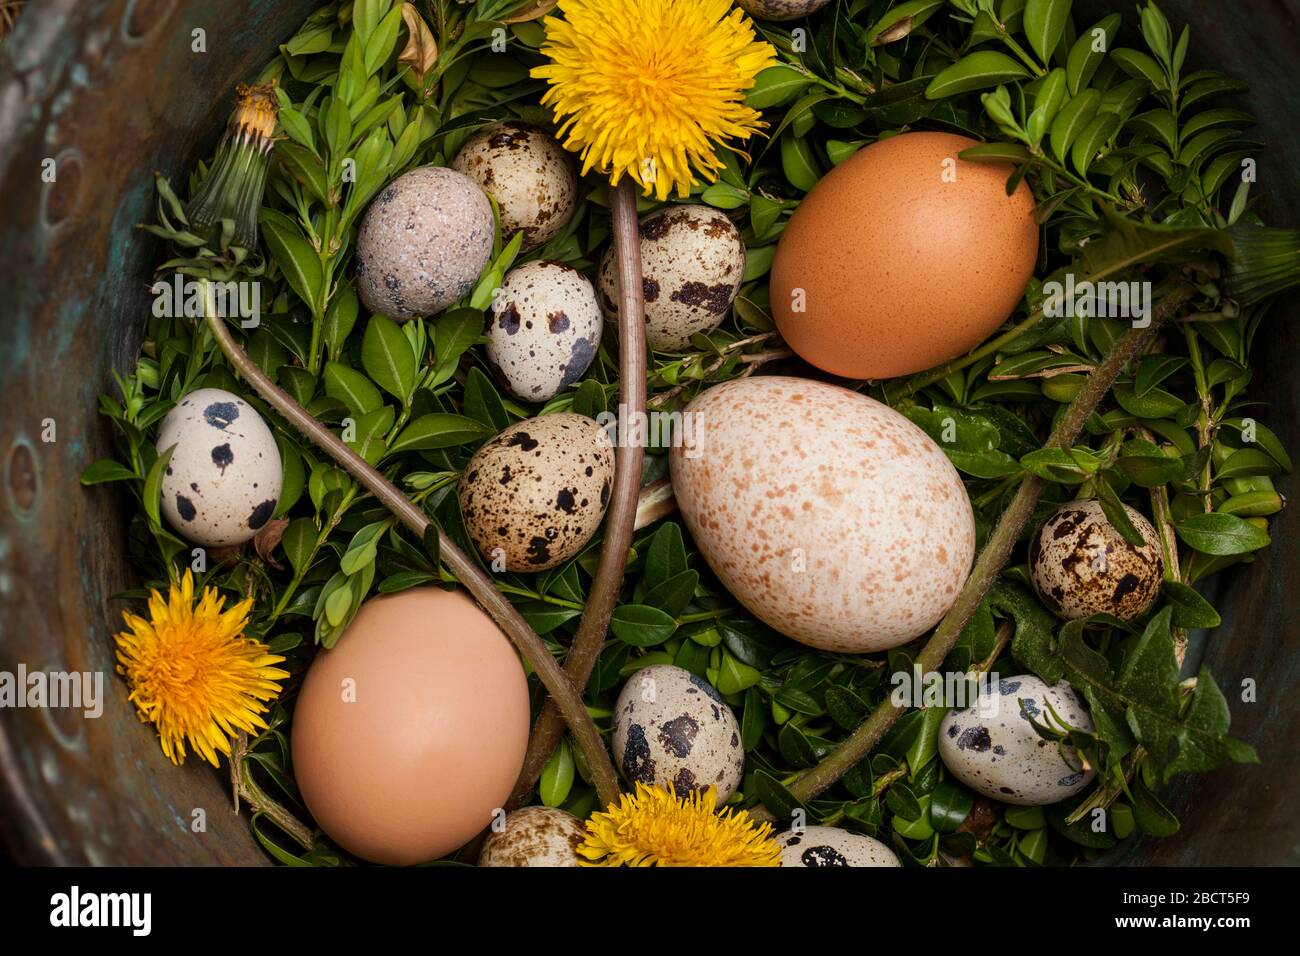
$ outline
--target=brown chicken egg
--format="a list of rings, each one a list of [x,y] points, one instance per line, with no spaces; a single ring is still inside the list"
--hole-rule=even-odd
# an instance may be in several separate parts
[[[919,132],[896,135],[868,146],[831,171],[801,202],[780,240],[771,275],[771,299],[777,326],[790,347],[813,366],[854,380],[890,378],[920,371],[958,357],[984,340],[1009,317],[1024,294],[1036,263],[1039,235],[1031,189],[1022,182],[1010,198],[1005,189],[1012,167],[957,160],[958,153],[978,143],[950,133]]]
[[[492,822],[495,811],[505,803],[521,767],[529,729],[529,696],[524,671],[514,649],[495,623],[464,592],[424,588],[366,601],[335,647],[318,653],[302,685],[294,711],[291,746],[296,780],[305,802],[321,829],[342,848],[367,861],[393,865],[412,865],[436,859],[460,847]]]

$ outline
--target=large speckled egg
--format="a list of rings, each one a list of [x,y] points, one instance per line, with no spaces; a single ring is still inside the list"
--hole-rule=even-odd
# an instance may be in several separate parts
[[[720,211],[703,205],[675,205],[645,217],[640,224],[647,340],[651,348],[665,352],[685,348],[694,334],[711,332],[727,317],[742,281],[746,264],[746,248],[733,221]],[[602,261],[599,279],[602,306],[608,319],[615,321],[618,311],[618,277],[616,252],[612,246]]]
[[[772,21],[786,21],[800,18],[812,14],[828,4],[831,0],[736,0],[739,6],[756,18]]]
[[[163,419],[155,447],[161,453],[173,445],[177,446],[165,470],[161,488],[161,509],[169,524],[185,538],[202,546],[232,546],[251,540],[274,514],[281,490],[282,462],[273,434],[259,414],[239,396],[214,387],[189,392]]]
[[[616,764],[630,783],[673,788],[679,796],[716,787],[719,806],[738,788],[743,775],[744,757],[737,718],[710,683],[682,668],[669,665],[653,665],[635,672],[628,680],[616,701],[612,742]]]
[[[980,694],[972,708],[950,711],[939,726],[938,749],[944,764],[955,777],[970,788],[990,798],[1017,805],[1044,805],[1058,802],[1081,792],[1096,775],[1091,769],[1085,770],[1073,749],[1040,737],[1030,721],[1062,731],[1066,729],[1052,715],[1051,709],[1072,728],[1093,731],[1093,722],[1074,691],[1064,682],[1052,687],[1031,674],[1001,680],[997,685]]]
[[[581,862],[576,850],[586,839],[586,828],[583,822],[563,810],[541,806],[531,806],[507,814],[500,830],[494,829],[485,841],[478,862],[481,867],[577,867]]]
[[[595,291],[589,279],[569,264],[551,261],[533,261],[510,271],[488,314],[487,357],[510,393],[524,401],[545,402],[580,380],[598,352],[603,324]]]
[[[614,450],[609,434],[595,421],[579,414],[563,413],[532,418],[512,425],[478,449],[466,467],[459,484],[459,502],[469,535],[482,556],[498,571],[529,572],[550,569],[574,557],[590,539],[599,526],[608,503],[614,472]]]
[[[864,395],[829,384],[792,377],[761,376],[720,384],[702,393],[685,410],[695,441],[671,449],[672,483],[681,513],[701,553],[724,586],[749,610],[778,631],[811,646],[839,653],[874,652],[901,645],[931,629],[952,605],[970,569],[976,539],[973,512],[959,475],[939,447],[904,416]]]
[[[509,121],[488,126],[469,139],[455,157],[452,167],[475,181],[498,202],[503,239],[508,242],[519,231],[524,232],[523,251],[542,246],[561,233],[571,219],[576,208],[578,180],[571,155],[551,136],[540,128],[518,121]]]
[[[356,287],[366,309],[401,321],[440,312],[470,293],[491,256],[495,235],[495,223],[490,202],[480,187],[464,174],[442,167],[429,166],[412,169],[382,190],[367,210],[356,241]]]
[[[1029,559],[1032,583],[1042,602],[1062,619],[1070,620],[1104,612],[1128,621],[1145,613],[1158,597],[1163,576],[1163,561],[1155,529],[1141,513],[1125,504],[1126,514],[1147,543],[1139,548],[1131,544],[1110,524],[1097,499],[1072,501],[1060,507],[1042,526],[1030,541]]]
[[[798,830],[785,831],[773,837],[781,848],[780,866],[785,867],[900,867],[901,863],[891,849],[879,840],[838,828],[819,826],[808,826]]]
[[[1021,300],[1036,265],[1039,236],[1033,193],[1024,181],[1009,198],[1005,188],[1012,166],[958,160],[958,153],[979,143],[951,133],[913,132],[889,137],[866,147],[827,174],[801,202],[780,239],[771,274],[771,301],[775,320],[787,344],[806,361],[833,374],[856,379],[891,378],[933,367],[971,350],[1009,318]]]
[[[529,693],[523,668],[509,640],[465,592],[433,588],[416,589],[367,600],[333,649],[319,651],[305,678],[294,707],[291,744],[295,780],[315,821],[339,846],[365,860],[392,865],[412,865],[439,858],[463,845],[489,825],[508,797],[522,765],[529,729]]]

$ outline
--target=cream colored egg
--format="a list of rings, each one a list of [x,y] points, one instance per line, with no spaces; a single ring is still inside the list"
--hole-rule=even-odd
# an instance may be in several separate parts
[[[781,848],[780,866],[785,867],[900,867],[901,863],[891,849],[879,840],[838,828],[819,826],[808,826],[801,829],[785,831],[773,837]]]
[[[598,352],[603,324],[595,291],[588,277],[568,264],[552,261],[531,261],[509,272],[488,313],[488,359],[509,391],[520,400],[544,403],[580,380]]]
[[[719,805],[725,802],[740,784],[744,766],[744,751],[740,741],[738,721],[728,705],[708,682],[682,668],[669,665],[653,665],[635,672],[628,680],[616,701],[612,742],[616,764],[630,783],[673,788],[678,796],[716,786]]]
[[[746,264],[746,248],[733,221],[719,210],[700,205],[674,205],[643,218],[640,227],[647,342],[654,350],[667,351],[685,349],[692,335],[712,331],[727,317],[742,281]],[[618,289],[617,261],[612,246],[602,261],[599,282],[602,306],[611,322],[617,317]]]
[[[693,444],[673,448],[670,459],[673,486],[681,512],[697,546],[724,586],[750,611],[778,631],[813,647],[848,653],[879,651],[906,643],[933,627],[952,605],[969,572],[976,538],[973,511],[959,475],[939,447],[904,416],[864,395],[832,385],[800,378],[759,376],[725,383],[704,391],[685,411]]]
[[[1001,680],[988,693],[982,693],[972,707],[947,713],[939,728],[938,748],[941,759],[950,772],[965,785],[991,799],[1018,805],[1043,805],[1055,803],[1079,793],[1091,783],[1096,773],[1082,766],[1075,751],[1038,735],[1032,723],[1060,730],[1065,729],[1053,713],[1071,727],[1091,732],[1094,724],[1077,695],[1065,682],[1052,687],[1033,675],[1024,675]]]
[[[565,413],[534,417],[511,426],[481,447],[470,460],[459,484],[459,502],[469,535],[482,557],[499,571],[530,572],[550,569],[574,557],[591,538],[601,523],[611,490],[614,472],[614,449],[608,433],[595,421],[579,414]]]
[[[156,445],[160,453],[175,445],[161,484],[161,511],[172,528],[194,543],[213,547],[237,545],[252,539],[274,514],[281,490],[282,464],[273,433],[258,413],[244,399],[223,389],[199,389],[184,396],[162,421]]]
[[[561,809],[542,806],[531,806],[507,814],[500,830],[494,828],[485,841],[477,864],[482,867],[577,867],[581,862],[576,850],[586,839],[586,824]]]

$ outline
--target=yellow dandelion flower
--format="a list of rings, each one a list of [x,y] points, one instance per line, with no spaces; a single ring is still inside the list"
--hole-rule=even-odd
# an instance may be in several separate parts
[[[584,176],[592,167],[609,176],[616,186],[626,174],[663,202],[673,190],[684,199],[696,183],[696,172],[712,182],[724,165],[715,151],[718,144],[746,140],[762,126],[759,113],[744,104],[744,93],[753,86],[758,73],[776,62],[773,46],[757,39],[752,23],[727,0],[559,0],[564,19],[547,17],[544,52],[552,62],[533,69],[533,76],[549,81],[550,88],[541,102],[554,110],[565,147],[582,155]]]
[[[588,866],[756,867],[779,866],[780,848],[771,838],[772,828],[767,822],[757,827],[744,809],[734,813],[729,807],[716,814],[716,789],[711,786],[705,794],[694,790],[689,797],[678,797],[671,787],[667,790],[638,783],[635,795],[622,794],[618,806],[611,805],[607,811],[593,814],[587,823],[587,837],[577,850]]]
[[[206,588],[195,607],[193,578],[188,569],[180,585],[172,584],[167,600],[155,589],[148,602],[148,619],[124,611],[127,631],[116,635],[118,672],[125,676],[141,721],[155,724],[163,753],[176,765],[184,762],[187,743],[201,757],[217,767],[217,752],[230,755],[230,739],[240,732],[255,733],[268,727],[259,715],[267,711],[266,702],[277,698],[288,672],[273,666],[285,658],[270,654],[267,645],[242,636],[253,601],[248,599],[223,612],[225,601],[214,588]]]

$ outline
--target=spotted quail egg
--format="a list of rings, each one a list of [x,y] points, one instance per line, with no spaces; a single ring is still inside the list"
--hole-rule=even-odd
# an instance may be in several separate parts
[[[524,401],[545,402],[577,382],[588,369],[599,347],[603,323],[594,289],[587,277],[568,264],[551,261],[532,261],[510,271],[488,314],[488,358],[510,392]]]
[[[1074,691],[1065,682],[1052,687],[1030,674],[1002,680],[982,692],[970,708],[950,711],[939,725],[938,750],[944,764],[958,780],[989,798],[1016,805],[1044,805],[1058,802],[1081,792],[1096,775],[1091,769],[1084,769],[1074,750],[1039,736],[1031,722],[1064,731],[1052,712],[1072,728],[1092,732],[1094,724]]]
[[[478,184],[460,172],[442,167],[426,166],[411,170],[384,188],[366,211],[357,239],[356,285],[366,309],[399,320],[438,313],[470,293],[492,254],[496,228],[490,202]]]
[[[737,0],[739,6],[756,18],[772,21],[788,21],[812,14],[826,5],[831,0]]]
[[[477,864],[482,867],[576,867],[581,863],[576,850],[586,839],[586,829],[583,822],[563,810],[542,806],[530,806],[507,814],[499,831],[494,827],[484,843]]]
[[[540,128],[518,121],[509,121],[488,126],[467,141],[453,161],[453,168],[469,176],[498,201],[503,239],[509,241],[518,230],[524,233],[522,250],[526,251],[542,246],[561,233],[571,219],[576,208],[578,181],[571,156],[554,138]]]
[[[595,533],[604,515],[614,476],[614,449],[609,434],[595,421],[579,414],[561,413],[528,419],[511,426],[479,448],[466,467],[459,484],[459,502],[469,534],[479,552],[495,571],[529,572],[550,569],[574,557]]]
[[[785,831],[773,837],[781,849],[780,866],[785,867],[900,867],[901,863],[891,849],[879,840],[839,828],[820,826],[808,826]]]
[[[1127,515],[1147,543],[1139,548],[1132,545],[1110,524],[1097,499],[1072,501],[1060,507],[1031,538],[1029,555],[1032,584],[1044,604],[1065,621],[1100,613],[1108,613],[1125,620],[1136,618],[1149,609],[1158,596],[1163,575],[1163,561],[1155,529],[1142,514],[1125,504]]]
[[[726,318],[740,286],[746,266],[746,248],[734,223],[721,211],[702,205],[675,205],[645,217],[640,224],[647,341],[655,350],[668,351],[685,348],[693,334],[711,332]],[[614,248],[609,249],[602,262],[599,279],[602,306],[608,319],[615,320],[618,310],[618,271]]]
[[[613,746],[616,762],[629,782],[665,787],[671,784],[678,795],[715,786],[719,805],[726,801],[741,783],[745,756],[740,742],[738,722],[728,705],[710,684],[685,669],[669,665],[653,665],[633,673],[622,690],[616,703],[613,733]]]
[[[282,474],[281,458],[272,431],[256,411],[240,397],[222,389],[208,388],[189,392],[162,420],[156,445],[160,453],[176,445],[164,473],[161,488],[161,509],[169,524],[187,539],[201,545],[218,547],[240,544],[254,537],[274,513],[281,490]]]

